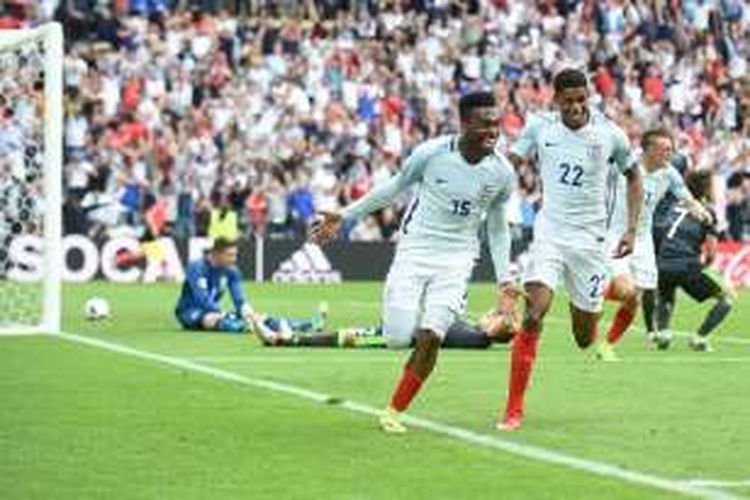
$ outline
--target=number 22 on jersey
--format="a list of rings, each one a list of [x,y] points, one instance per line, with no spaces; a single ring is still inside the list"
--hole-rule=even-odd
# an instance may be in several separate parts
[[[584,171],[582,166],[578,165],[571,165],[567,163],[561,163],[559,167],[561,174],[559,179],[562,184],[578,187],[582,187],[582,178]]]

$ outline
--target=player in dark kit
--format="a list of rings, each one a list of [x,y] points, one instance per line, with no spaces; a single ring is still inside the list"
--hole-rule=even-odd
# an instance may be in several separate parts
[[[287,334],[267,320],[255,321],[255,333],[264,345],[270,347],[332,347],[355,348],[387,348],[387,340],[384,336],[382,327],[364,327],[344,328],[332,333],[327,333],[320,331],[293,331]],[[447,330],[441,345],[442,348],[457,349],[487,349],[496,343],[505,344],[509,342],[518,328],[520,319],[518,313],[514,310],[506,314],[491,311],[481,317],[475,322],[470,323],[462,320],[455,321]],[[278,324],[278,320],[272,320]]]
[[[677,205],[670,212],[670,225],[659,244],[657,258],[659,277],[657,309],[657,325],[659,330],[654,339],[659,349],[668,349],[672,336],[667,332],[675,304],[675,292],[678,287],[683,289],[690,297],[701,303],[710,298],[716,299],[716,302],[691,340],[690,345],[695,351],[711,351],[707,336],[723,321],[731,309],[733,293],[729,286],[719,274],[707,267],[713,257],[717,232],[715,216],[711,224],[706,224],[690,213],[685,208]],[[687,186],[695,198],[705,203],[710,201],[712,176],[711,171],[695,171],[687,175]]]

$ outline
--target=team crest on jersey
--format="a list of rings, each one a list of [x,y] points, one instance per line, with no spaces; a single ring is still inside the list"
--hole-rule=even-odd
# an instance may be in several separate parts
[[[587,153],[589,158],[596,159],[601,159],[603,156],[603,151],[604,149],[602,144],[598,143],[593,143],[588,145]]]

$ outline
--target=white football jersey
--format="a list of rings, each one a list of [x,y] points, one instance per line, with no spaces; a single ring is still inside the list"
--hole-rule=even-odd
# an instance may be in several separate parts
[[[422,257],[434,257],[435,262],[445,260],[464,260],[477,257],[479,248],[478,229],[486,213],[489,219],[494,211],[500,212],[504,224],[504,205],[514,190],[516,183],[516,175],[512,165],[506,157],[495,153],[487,156],[476,164],[468,164],[459,151],[457,145],[457,136],[449,135],[427,141],[418,146],[406,160],[399,174],[388,181],[388,186],[378,187],[362,200],[344,209],[342,215],[346,218],[357,218],[378,208],[392,199],[394,194],[401,191],[410,185],[416,185],[416,192],[403,218],[397,251],[402,257],[407,254]]]
[[[629,142],[624,132],[601,113],[592,111],[588,124],[576,131],[565,126],[559,112],[551,112],[531,117],[511,149],[514,154],[524,157],[536,156],[543,189],[542,206],[535,225],[535,235],[560,242],[561,244],[585,247],[602,243],[606,235],[607,213],[606,206],[608,177],[613,163],[622,174],[629,169]]]

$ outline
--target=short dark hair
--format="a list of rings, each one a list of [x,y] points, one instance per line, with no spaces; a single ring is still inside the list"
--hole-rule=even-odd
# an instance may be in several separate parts
[[[221,252],[227,249],[237,247],[237,242],[231,239],[223,237],[219,237],[214,240],[213,245],[211,249],[212,252]]]
[[[670,132],[667,128],[663,127],[658,127],[647,130],[642,136],[641,139],[641,149],[646,150],[651,143],[652,143],[654,139],[659,137],[668,139],[672,142],[672,136]]]
[[[490,107],[496,107],[496,101],[495,96],[493,93],[486,91],[479,91],[468,93],[462,96],[459,102],[459,116],[462,121],[468,119],[471,113],[475,108]]]
[[[713,172],[708,169],[698,169],[688,173],[685,180],[687,186],[693,197],[700,201],[711,201],[712,199],[711,184],[713,176]]]
[[[582,71],[572,68],[568,68],[562,70],[555,75],[553,84],[555,92],[561,92],[568,89],[584,87],[585,89],[588,85],[588,81],[586,76]]]

